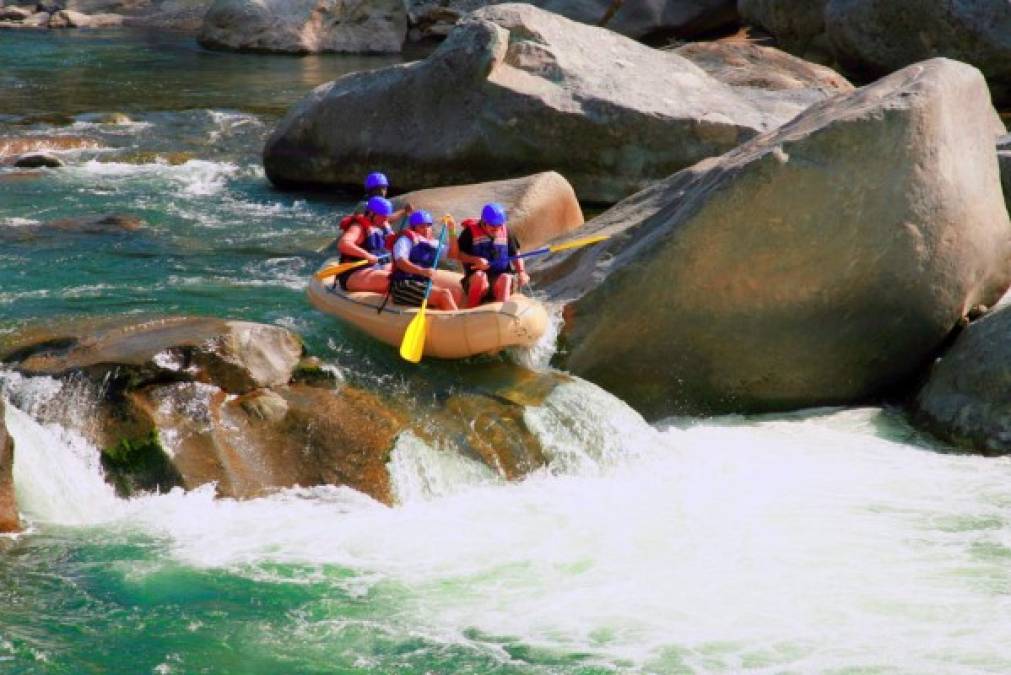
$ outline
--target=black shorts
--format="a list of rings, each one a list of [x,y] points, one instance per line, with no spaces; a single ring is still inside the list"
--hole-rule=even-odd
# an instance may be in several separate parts
[[[391,297],[396,304],[407,306],[421,306],[428,288],[428,281],[422,281],[414,279],[400,279],[392,282],[390,289]]]

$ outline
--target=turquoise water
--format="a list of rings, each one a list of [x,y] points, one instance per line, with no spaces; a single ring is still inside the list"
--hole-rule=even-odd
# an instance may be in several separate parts
[[[686,420],[653,428],[616,398],[578,379],[526,411],[523,419],[544,447],[549,467],[520,483],[504,484],[481,465],[407,435],[399,440],[390,464],[399,505],[390,509],[346,488],[313,488],[245,502],[214,500],[208,490],[119,500],[101,478],[94,449],[64,427],[40,424],[24,411],[47,401],[76,404],[56,382],[0,373],[10,400],[6,421],[17,442],[15,481],[29,533],[0,540],[0,671],[20,673],[221,673],[438,672],[506,673],[687,672],[986,673],[1011,671],[1011,462],[941,453],[893,412],[872,409],[815,411],[778,418]],[[422,400],[483,379],[507,378],[516,366],[506,359],[405,368],[392,350],[346,330],[309,308],[304,285],[333,229],[328,220],[355,196],[275,191],[263,177],[258,154],[274,120],[306,90],[343,72],[385,65],[391,59],[295,58],[208,53],[180,36],[119,32],[7,32],[0,32],[0,138],[83,138],[89,147],[65,154],[69,167],[30,174],[0,166],[0,332],[32,322],[79,315],[189,313],[249,319],[286,325],[304,335],[311,350],[361,385]],[[89,234],[53,230],[52,220],[117,213],[144,221],[136,232]],[[125,112],[132,124],[103,124],[92,113]]]

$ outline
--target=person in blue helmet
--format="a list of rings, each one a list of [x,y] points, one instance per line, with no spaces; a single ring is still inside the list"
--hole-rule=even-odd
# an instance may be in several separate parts
[[[464,267],[463,289],[467,294],[467,307],[475,307],[486,302],[507,302],[511,294],[514,282],[521,288],[529,283],[523,260],[509,260],[520,253],[518,241],[508,233],[506,211],[499,203],[488,203],[483,207],[480,219],[466,219],[461,224],[463,229],[458,241],[459,257]]]
[[[376,196],[386,198],[389,187],[389,182],[387,176],[381,172],[372,172],[367,175],[364,182],[365,198],[359,202],[355,209],[354,214],[364,214],[369,199]],[[410,213],[414,210],[411,204],[405,204],[404,207],[393,212],[390,217],[391,221],[401,218],[405,215]]]
[[[342,219],[340,226],[342,233],[337,240],[341,263],[367,260],[370,264],[349,270],[339,275],[336,280],[344,291],[365,291],[385,294],[389,287],[389,265],[380,262],[380,257],[388,255],[387,244],[394,234],[388,222],[394,212],[392,203],[383,197],[375,196],[368,199],[363,214],[353,214]]]
[[[432,282],[432,289],[429,295],[429,304],[432,308],[442,310],[457,310],[463,297],[456,284],[451,285],[439,278],[433,265],[439,246],[438,240],[432,237],[433,219],[428,211],[420,210],[409,214],[408,228],[399,234],[393,245],[393,268],[390,285],[390,293],[395,303],[408,306],[421,306],[430,279]],[[454,232],[450,228],[448,244],[443,244],[443,257],[458,258],[458,249]]]

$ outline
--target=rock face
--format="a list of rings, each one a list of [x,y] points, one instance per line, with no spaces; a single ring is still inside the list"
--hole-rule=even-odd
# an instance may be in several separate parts
[[[837,59],[849,69],[875,75],[890,72],[911,63],[935,56],[944,56],[970,63],[981,70],[990,83],[995,99],[1011,103],[1011,4],[1005,0],[928,0],[912,3],[901,0],[829,0],[825,13],[826,31]]]
[[[738,18],[736,0],[639,0],[623,3],[605,24],[608,29],[636,39],[667,36],[690,37],[734,24]],[[452,24],[465,14],[488,5],[500,4],[502,0],[407,0],[410,23],[417,28],[416,39],[445,36]],[[592,25],[598,25],[604,19],[612,5],[612,0],[533,0],[530,4],[573,20]]]
[[[581,200],[612,202],[704,157],[720,154],[760,132],[778,126],[791,116],[763,109],[676,54],[654,50],[606,30],[585,26],[525,4],[504,4],[478,10],[460,23],[438,50],[424,61],[347,76],[316,89],[284,117],[264,147],[264,164],[268,177],[277,184],[337,184],[351,187],[376,166],[396,166],[397,188],[405,189],[499,179],[546,170],[559,171],[572,183]]]
[[[212,48],[257,51],[298,53],[338,52],[353,53],[373,53],[400,52],[406,35],[407,19],[403,0],[370,0],[366,2],[349,2],[345,0],[215,0],[208,10],[198,36],[200,44]]]
[[[542,288],[569,302],[565,315],[566,368],[610,390],[653,418],[679,411],[769,410],[858,401],[907,381],[937,349],[959,319],[975,304],[992,305],[1009,284],[1008,256],[1011,251],[1011,227],[1000,190],[993,140],[1002,128],[979,70],[953,61],[936,59],[906,68],[858,91],[819,103],[783,127],[718,158],[707,160],[626,200],[584,227],[580,236],[600,231],[615,234],[607,243],[560,258],[541,276]]]
[[[1011,357],[1011,307],[1006,306],[971,324],[961,333],[952,346],[931,368],[929,378],[915,399],[914,408],[917,422],[945,440],[984,454],[1011,454],[1011,374],[1006,365]]]
[[[134,233],[142,227],[143,223],[138,217],[125,214],[113,214],[104,216],[87,216],[49,221],[44,223],[12,227],[0,228],[0,242],[16,242],[48,237],[61,237],[69,235],[90,235],[94,234],[111,235]]]
[[[0,398],[0,533],[14,532],[20,530],[20,523],[15,498],[13,478],[13,462],[14,444],[4,424],[4,403]]]
[[[571,185],[558,173],[546,172],[531,176],[509,180],[422,190],[401,195],[395,201],[398,208],[405,203],[410,203],[416,208],[429,210],[436,219],[448,213],[459,223],[466,218],[478,217],[484,204],[495,200],[505,206],[509,217],[509,230],[516,235],[523,249],[535,248],[582,225],[584,220],[581,208]]]

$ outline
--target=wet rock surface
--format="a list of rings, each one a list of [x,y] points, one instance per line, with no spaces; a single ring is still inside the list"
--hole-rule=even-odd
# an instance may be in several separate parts
[[[1007,364],[1011,363],[1011,307],[1006,306],[970,324],[958,337],[950,348],[933,364],[926,383],[916,396],[913,406],[915,417],[920,425],[945,440],[964,448],[987,455],[1011,453],[1011,371]]]
[[[975,304],[992,305],[1008,285],[1011,230],[1001,190],[993,140],[1004,129],[990,103],[985,81],[976,69],[953,61],[937,59],[911,66],[872,85],[815,105],[779,130],[764,135],[719,158],[707,160],[633,196],[584,226],[582,234],[612,233],[607,243],[553,259],[540,275],[541,288],[568,302],[563,338],[566,368],[601,385],[654,418],[680,411],[768,410],[860,401],[906,381],[921,369],[967,310]]]

